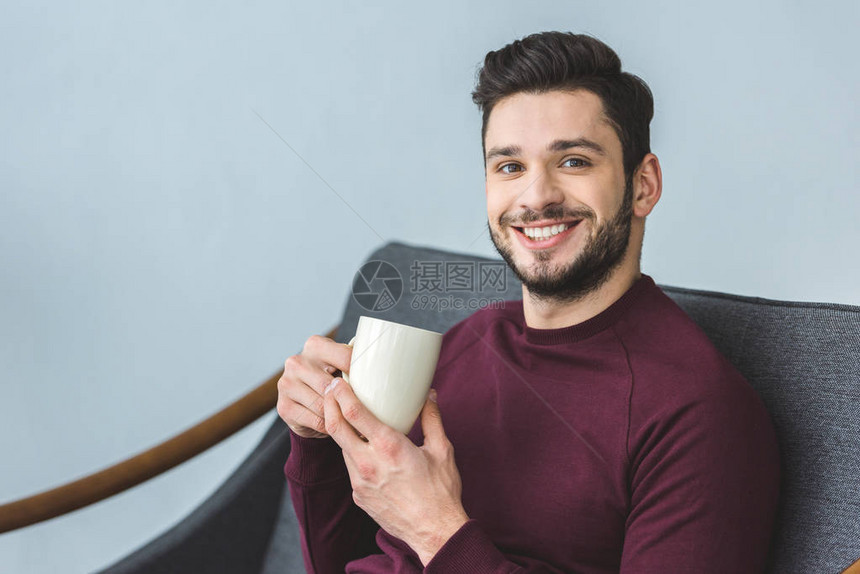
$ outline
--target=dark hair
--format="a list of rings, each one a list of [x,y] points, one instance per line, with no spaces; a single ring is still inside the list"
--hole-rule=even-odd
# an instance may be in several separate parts
[[[486,54],[483,67],[478,71],[478,81],[471,98],[483,113],[482,128],[482,147],[486,155],[485,142],[488,119],[493,108],[502,98],[521,92],[538,94],[555,90],[589,90],[601,99],[605,114],[620,140],[622,147],[625,176],[629,181],[635,169],[650,149],[649,123],[653,116],[653,96],[647,84],[637,76],[622,71],[620,58],[609,46],[591,36],[552,31],[533,34]]]

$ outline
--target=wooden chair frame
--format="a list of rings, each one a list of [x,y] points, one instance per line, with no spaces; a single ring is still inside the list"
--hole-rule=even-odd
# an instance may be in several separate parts
[[[275,408],[277,403],[277,383],[283,371],[273,375],[256,388],[225,408],[175,436],[145,451],[114,465],[58,487],[21,499],[0,506],[0,534],[21,528],[63,515],[101,501],[147,481],[194,457],[246,427]],[[336,335],[336,327],[325,335],[332,338]]]

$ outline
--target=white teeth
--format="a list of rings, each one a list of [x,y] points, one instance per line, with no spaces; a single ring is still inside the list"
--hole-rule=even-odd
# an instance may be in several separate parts
[[[533,239],[545,239],[554,236],[568,228],[567,224],[559,224],[538,228],[523,228],[524,234]]]

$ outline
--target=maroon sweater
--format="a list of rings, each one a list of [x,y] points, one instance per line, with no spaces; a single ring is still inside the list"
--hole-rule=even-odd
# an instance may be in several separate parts
[[[434,382],[446,432],[452,442],[463,485],[463,506],[471,518],[424,568],[411,548],[382,530],[352,502],[349,478],[338,447],[331,439],[302,439],[294,435],[285,471],[302,532],[302,545],[308,572],[323,574],[338,572],[517,573],[760,573],[764,569],[777,503],[779,479],[778,445],[767,411],[749,384],[714,348],[700,329],[648,277],[644,275],[622,298],[594,318],[575,326],[544,330],[525,327],[522,301],[507,301],[503,309],[479,311],[446,332]],[[419,422],[409,436],[418,445],[422,439]]]

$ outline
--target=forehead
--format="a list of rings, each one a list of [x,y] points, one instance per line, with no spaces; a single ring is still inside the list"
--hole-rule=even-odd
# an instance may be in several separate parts
[[[529,93],[519,93],[503,98],[493,107],[488,120],[485,141],[486,150],[497,146],[520,145],[526,153],[530,150],[543,150],[547,142],[560,139],[587,138],[598,142],[611,154],[621,154],[621,144],[604,111],[600,98],[590,91],[578,90],[572,92],[562,91],[552,91],[539,94]]]

